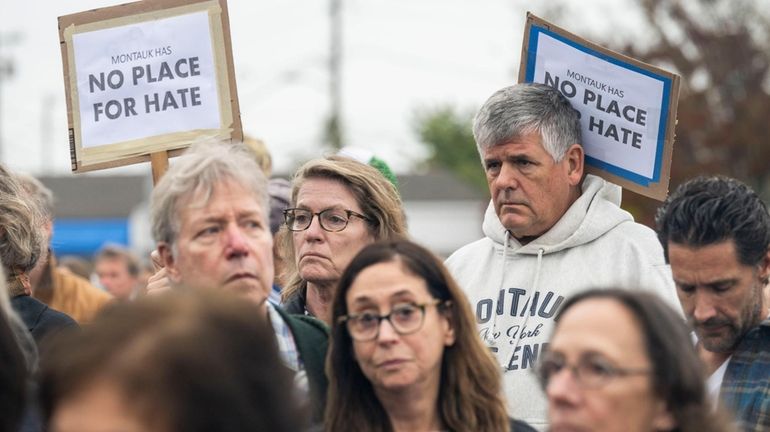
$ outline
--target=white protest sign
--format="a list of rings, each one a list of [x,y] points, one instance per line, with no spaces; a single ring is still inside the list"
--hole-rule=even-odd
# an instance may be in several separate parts
[[[70,142],[73,171],[86,171],[157,159],[150,156],[167,153],[176,154],[196,140],[213,139],[219,140],[242,139],[225,0],[156,0],[131,3],[59,17],[59,23],[70,133]]]
[[[83,148],[134,140],[144,137],[197,129],[219,129],[221,125],[212,47],[209,32],[190,32],[189,28],[208,28],[208,15],[205,11],[73,35],[73,41]]]
[[[522,58],[522,81],[543,83],[559,90],[581,114],[582,137],[588,169],[608,179],[637,192],[659,199],[664,199],[667,193],[679,77],[597,46],[529,14]]]

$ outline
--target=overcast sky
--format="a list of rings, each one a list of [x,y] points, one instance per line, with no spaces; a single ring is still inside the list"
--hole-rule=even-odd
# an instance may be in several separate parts
[[[553,12],[553,2],[486,0],[343,0],[343,125],[348,144],[373,150],[400,172],[407,172],[426,155],[411,128],[414,110],[446,103],[474,111],[496,89],[516,82],[526,10],[542,16]],[[229,6],[234,58],[242,119],[245,133],[264,139],[273,155],[276,172],[294,169],[296,162],[321,155],[321,127],[329,108],[327,67],[329,39],[328,0],[230,0]],[[13,61],[15,74],[0,83],[0,129],[2,161],[14,169],[40,174],[66,173],[70,170],[65,103],[57,24],[57,16],[118,4],[125,1],[62,0],[0,0],[0,61]],[[643,30],[628,5],[632,1],[592,0],[570,3],[558,16],[557,24],[586,36],[623,31],[623,38],[641,38]],[[150,171],[146,165],[108,170],[107,174]]]

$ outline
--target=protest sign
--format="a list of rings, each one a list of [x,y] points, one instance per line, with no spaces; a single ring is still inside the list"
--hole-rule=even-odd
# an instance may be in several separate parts
[[[59,17],[59,27],[67,102],[72,168],[75,172],[100,169],[151,160],[161,166],[168,150],[173,156],[195,141],[205,139],[242,140],[242,133],[233,65],[226,0],[154,0],[137,2]]]
[[[660,200],[667,196],[671,162],[679,87],[679,76],[596,45],[528,13],[523,44],[519,81],[543,83],[559,90],[580,113],[583,144],[587,170],[632,191]]]

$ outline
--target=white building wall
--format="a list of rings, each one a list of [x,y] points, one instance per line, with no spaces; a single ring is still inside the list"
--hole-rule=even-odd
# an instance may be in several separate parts
[[[482,237],[481,227],[487,203],[478,201],[409,201],[404,203],[409,231],[412,239],[443,257],[447,256],[462,246]]]

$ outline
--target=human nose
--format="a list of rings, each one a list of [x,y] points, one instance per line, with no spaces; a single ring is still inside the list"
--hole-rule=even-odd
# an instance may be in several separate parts
[[[577,374],[574,368],[565,366],[557,372],[553,373],[549,379],[546,388],[546,394],[551,404],[575,403],[577,399],[580,390],[577,384]]]
[[[389,343],[397,339],[398,335],[390,321],[389,317],[382,317],[378,325],[378,333],[377,338],[378,342],[383,343]]]
[[[306,238],[311,239],[315,239],[320,238],[323,234],[323,229],[321,226],[321,219],[320,215],[311,215],[312,219],[311,219],[310,223],[305,231]]]
[[[236,224],[231,224],[226,231],[226,249],[228,257],[247,255],[249,250],[247,237]]]
[[[716,316],[717,313],[714,300],[710,294],[696,291],[693,297],[693,317],[696,322],[703,322]]]
[[[516,169],[511,165],[513,164],[503,162],[500,167],[500,171],[496,179],[496,183],[499,188],[504,189],[514,189],[518,188],[519,184],[518,173]]]

